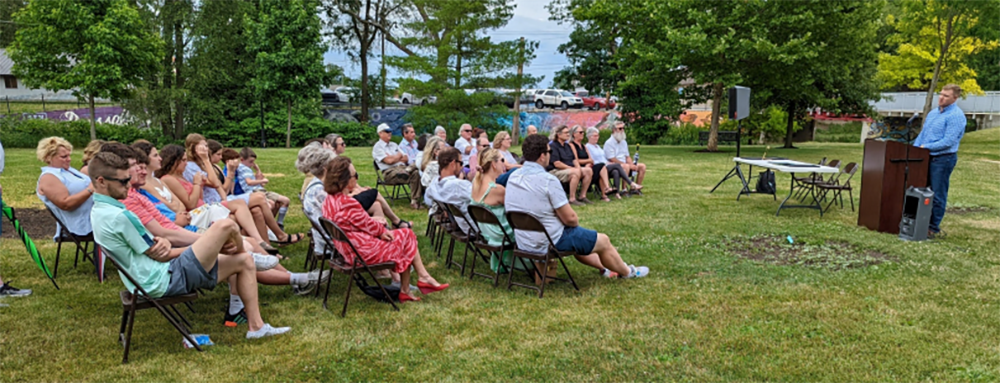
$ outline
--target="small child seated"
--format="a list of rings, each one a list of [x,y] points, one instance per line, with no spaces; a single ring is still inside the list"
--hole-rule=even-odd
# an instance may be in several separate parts
[[[257,155],[250,147],[244,147],[240,152],[241,162],[237,170],[237,185],[234,185],[234,189],[238,186],[242,191],[247,193],[258,192],[264,192],[267,199],[274,202],[274,211],[277,222],[282,226],[291,200],[288,197],[266,190],[265,185],[270,181],[263,174],[256,162]]]

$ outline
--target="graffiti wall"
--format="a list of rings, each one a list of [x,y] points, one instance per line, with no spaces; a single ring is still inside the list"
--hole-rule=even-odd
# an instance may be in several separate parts
[[[611,113],[604,111],[553,111],[551,112],[521,112],[519,124],[521,129],[521,135],[525,134],[528,125],[535,125],[540,132],[549,132],[552,128],[562,125],[572,126],[577,124],[587,127],[596,126],[603,129],[609,122],[613,123],[618,117],[617,113]],[[399,136],[401,126],[407,122],[406,109],[370,109],[369,114],[369,121],[374,126],[385,123],[392,127],[394,134]],[[356,110],[328,109],[324,111],[324,116],[327,120],[339,122],[346,121],[357,121],[360,112]],[[504,126],[511,126],[513,117],[508,115],[497,118],[497,123]]]
[[[921,129],[922,125],[922,120],[918,119],[911,124],[912,129],[907,130],[906,117],[886,117],[879,121],[872,122],[867,132],[866,138],[896,141],[901,142],[910,142],[915,138]],[[910,139],[906,138],[909,133]]]
[[[63,121],[73,121],[83,119],[90,119],[90,112],[89,108],[82,108],[71,110],[53,111],[30,113],[24,113],[17,115],[22,119],[43,119]],[[132,117],[121,106],[111,106],[109,107],[101,107],[95,108],[95,113],[98,123],[102,123],[119,125],[123,125],[131,121]]]

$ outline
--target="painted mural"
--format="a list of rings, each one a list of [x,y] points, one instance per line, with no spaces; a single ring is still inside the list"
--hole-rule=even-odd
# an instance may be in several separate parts
[[[90,119],[90,112],[89,108],[79,108],[81,109],[53,111],[30,113],[23,113],[16,115],[23,119],[44,119],[62,121],[73,121],[83,119]],[[99,107],[95,108],[95,113],[98,123],[121,125],[132,122],[133,117],[120,106],[110,106],[108,107]],[[0,116],[1,118],[6,116]]]
[[[521,112],[519,124],[521,129],[521,135],[525,134],[528,125],[535,125],[540,132],[549,132],[552,128],[562,125],[572,126],[577,124],[588,127],[596,126],[602,129],[618,119],[617,113],[611,113],[604,111],[553,111],[551,112]],[[405,109],[371,109],[369,113],[369,121],[373,126],[384,123],[392,127],[394,134],[399,135],[401,126],[407,122]],[[324,113],[324,118],[331,121],[357,121],[359,111],[353,110],[327,109]],[[511,126],[513,117],[508,115],[497,118],[497,123],[504,126]]]
[[[918,119],[911,124],[912,129],[908,132],[906,125],[907,117],[886,117],[879,121],[872,122],[868,131],[866,138],[874,139],[889,140],[901,142],[908,142],[915,138],[921,129],[922,124],[922,120]],[[911,139],[907,139],[907,133],[909,133]]]

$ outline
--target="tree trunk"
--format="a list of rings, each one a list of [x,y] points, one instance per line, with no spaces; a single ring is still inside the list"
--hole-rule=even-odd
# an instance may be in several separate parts
[[[361,115],[359,119],[361,123],[367,123],[369,116],[369,106],[370,96],[369,85],[368,62],[367,55],[369,47],[362,41],[360,54],[361,72]]]
[[[940,76],[944,60],[949,50],[952,38],[954,15],[947,20],[944,40],[941,47],[941,52],[935,64],[934,71],[928,91],[925,99],[925,103],[922,116],[926,117],[932,107],[932,103]]]
[[[713,152],[718,151],[718,135],[721,116],[721,106],[724,90],[724,83],[718,82],[713,84],[713,98],[711,124],[710,131],[706,151]]]
[[[287,118],[286,141],[286,148],[290,148],[291,141],[292,115],[292,103],[291,99],[288,99],[287,104]]]
[[[166,92],[172,91],[173,87],[173,78],[172,74],[173,62],[173,44],[172,33],[173,24],[169,23],[165,23],[162,37],[165,43],[164,68],[163,85],[162,89]],[[161,126],[164,136],[178,139],[181,137],[175,136],[173,116],[170,99],[162,99],[157,96],[154,102],[157,103],[153,107],[163,119],[161,122]]]
[[[89,94],[89,98],[90,120],[90,136],[92,141],[97,139],[96,132],[96,122],[95,105],[94,96]]]
[[[461,89],[462,65],[462,59],[463,55],[462,46],[462,39],[460,34],[457,40],[456,70],[456,75],[455,82],[454,86],[456,90]]]
[[[794,131],[793,131],[795,115],[796,111],[796,106],[794,101],[790,101],[787,107],[787,120],[785,142],[784,148],[794,149],[793,141],[793,137]]]
[[[184,98],[182,94],[185,81],[182,72],[184,52],[183,41],[183,26],[178,22],[174,24],[174,34],[175,38],[174,49],[176,61],[175,62],[175,90],[173,93],[176,97],[174,101],[175,106],[174,119],[174,136],[177,140],[184,136]]]
[[[517,72],[518,80],[516,90],[514,94],[514,102],[513,107],[514,113],[512,123],[511,137],[513,146],[519,143],[519,131],[520,123],[519,119],[520,109],[520,101],[522,93],[522,81],[524,58],[524,52],[525,40],[522,36],[519,41],[518,60],[518,65]]]

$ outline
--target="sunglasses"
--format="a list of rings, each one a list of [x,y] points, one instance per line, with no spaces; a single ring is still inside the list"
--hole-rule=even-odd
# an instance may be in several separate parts
[[[462,130],[461,132],[465,133],[466,132],[471,132],[471,130]]]
[[[131,180],[131,177],[126,177],[128,178],[121,179],[110,177],[101,177],[106,180],[119,182],[122,186],[128,186]]]
[[[489,144],[485,144],[485,145],[480,146],[483,148],[489,148],[490,146]]]
[[[359,175],[358,173],[354,173],[349,177],[356,179],[356,180],[359,179]]]

